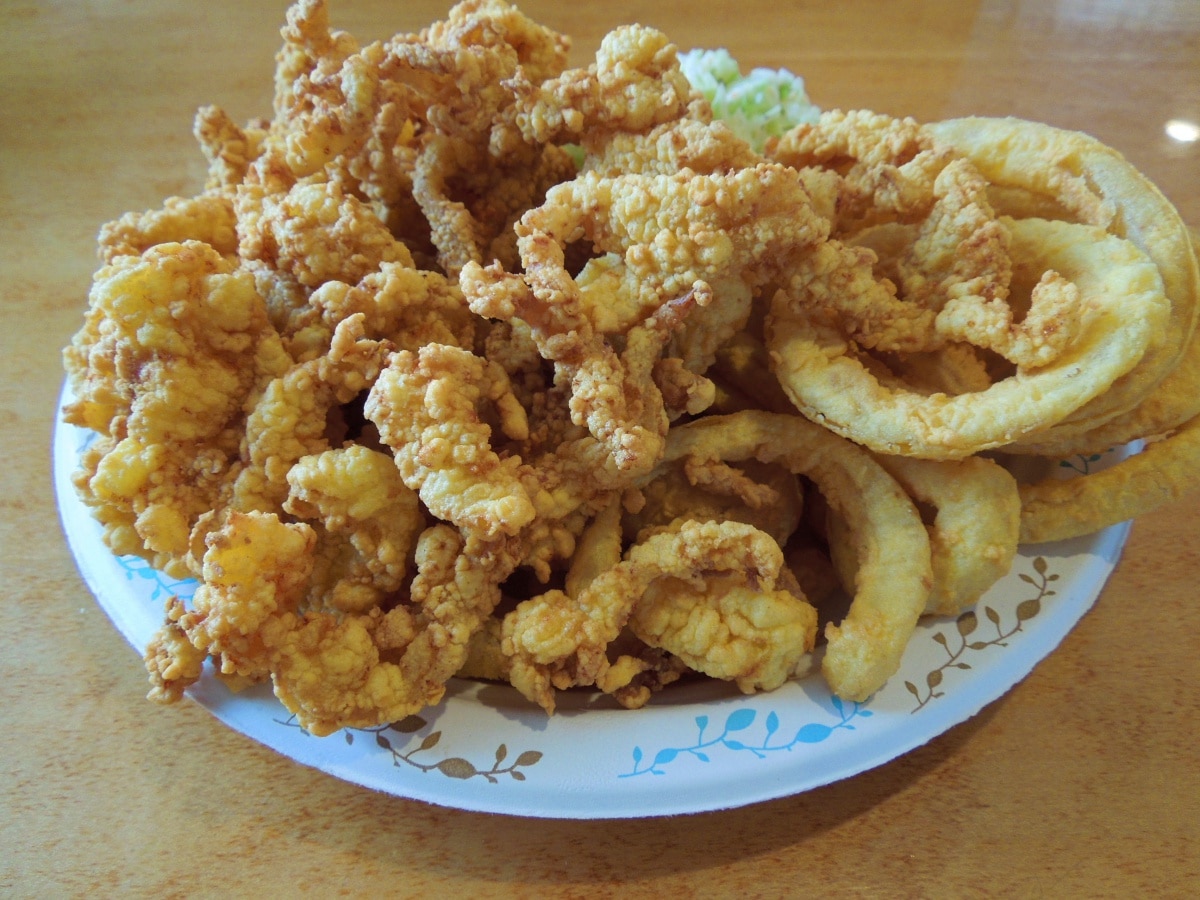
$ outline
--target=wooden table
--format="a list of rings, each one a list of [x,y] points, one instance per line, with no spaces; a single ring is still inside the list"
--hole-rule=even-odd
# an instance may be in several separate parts
[[[1027,679],[980,715],[888,765],[806,794],[731,811],[670,820],[547,822],[459,812],[380,795],[294,764],[223,727],[196,704],[164,710],[146,702],[143,668],[88,593],[63,542],[49,476],[49,449],[62,347],[81,323],[99,223],[198,189],[204,170],[189,131],[196,106],[219,102],[239,121],[269,112],[272,61],[286,4],[165,0],[6,0],[0,13],[0,422],[4,453],[0,514],[0,894],[23,896],[359,895],[448,896],[777,896],[815,892],[835,896],[1186,896],[1200,890],[1199,552],[1194,497],[1141,518],[1097,607]],[[811,97],[822,107],[864,107],[928,120],[970,113],[1013,114],[1089,131],[1120,149],[1164,189],[1191,223],[1200,224],[1200,143],[1175,142],[1163,130],[1168,119],[1200,122],[1200,5],[1193,0],[978,0],[657,2],[526,2],[534,17],[575,37],[574,62],[587,62],[604,32],[636,19],[664,30],[682,47],[727,45],[744,65],[785,66],[806,76]],[[416,29],[445,11],[439,3],[342,0],[333,9],[334,22],[365,40]]]

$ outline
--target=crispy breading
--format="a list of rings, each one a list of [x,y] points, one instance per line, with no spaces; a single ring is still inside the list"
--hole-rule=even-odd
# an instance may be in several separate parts
[[[158,567],[177,574],[190,574],[186,561],[192,528],[204,513],[225,505],[242,465],[239,448],[246,409],[291,362],[267,319],[266,307],[251,278],[206,244],[191,242],[154,245],[142,256],[120,256],[96,274],[87,321],[63,355],[76,399],[64,411],[66,421],[95,430],[102,436],[86,452],[75,482],[105,528],[105,540],[116,553],[142,555]]]

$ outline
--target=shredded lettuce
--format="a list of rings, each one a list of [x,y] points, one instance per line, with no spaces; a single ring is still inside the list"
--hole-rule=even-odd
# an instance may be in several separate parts
[[[785,69],[756,68],[743,76],[735,59],[724,49],[709,50],[695,49],[679,55],[681,69],[694,88],[700,92],[711,105],[715,117],[722,121],[757,150],[761,150],[769,137],[781,135],[796,124],[816,121],[821,111],[808,99],[802,78]]]

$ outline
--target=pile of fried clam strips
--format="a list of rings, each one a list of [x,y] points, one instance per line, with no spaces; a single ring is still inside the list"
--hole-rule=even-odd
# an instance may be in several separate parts
[[[635,709],[668,683],[701,673],[749,692],[774,689],[813,663],[838,697],[865,700],[893,674],[919,617],[968,609],[1009,568],[1018,544],[1085,535],[1172,499],[1193,482],[1200,404],[1197,261],[1193,238],[1170,203],[1115,151],[1084,135],[1008,118],[921,123],[862,111],[827,111],[755,146],[722,121],[681,70],[678,51],[661,32],[632,24],[607,34],[587,68],[567,68],[568,41],[499,0],[470,0],[427,29],[363,46],[331,26],[322,0],[303,0],[289,11],[275,75],[273,118],[238,125],[216,106],[199,110],[194,129],[210,169],[202,192],[105,225],[86,321],[64,354],[72,394],[64,420],[95,432],[74,481],[113,551],[200,583],[190,604],[173,598],[146,656],[154,700],[176,701],[209,663],[232,686],[264,680],[311,734],[391,722],[438,702],[453,675],[503,680],[550,713],[558,691],[585,685]],[[1145,438],[1148,449],[1087,477],[1017,483],[1010,461],[1095,453]]]

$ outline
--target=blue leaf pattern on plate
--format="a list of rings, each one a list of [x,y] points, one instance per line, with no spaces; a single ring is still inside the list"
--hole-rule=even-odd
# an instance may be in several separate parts
[[[791,739],[780,743],[773,743],[772,739],[781,728],[781,720],[773,709],[763,719],[763,735],[759,744],[744,738],[735,739],[730,737],[731,733],[748,731],[758,719],[760,711],[746,706],[728,714],[720,733],[714,736],[706,737],[710,722],[708,715],[700,715],[695,718],[697,733],[695,742],[689,746],[664,748],[657,751],[646,765],[647,754],[639,745],[632,748],[633,769],[618,776],[624,778],[649,774],[666,775],[664,768],[682,756],[689,756],[703,763],[711,762],[709,751],[722,749],[736,753],[748,753],[760,760],[773,753],[791,750],[799,744],[816,744],[827,739],[840,729],[854,730],[853,719],[870,717],[873,713],[862,704],[853,703],[848,707],[838,698],[832,697],[831,702],[838,719],[831,724],[815,722],[802,725]]]
[[[149,600],[159,601],[168,596],[176,596],[185,601],[190,600],[199,584],[194,578],[182,579],[171,578],[155,569],[145,560],[135,555],[118,557],[117,561],[126,574],[127,579],[131,581],[138,578],[150,581],[153,585]]]

